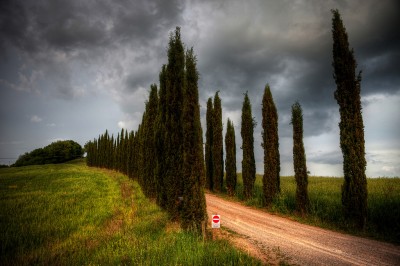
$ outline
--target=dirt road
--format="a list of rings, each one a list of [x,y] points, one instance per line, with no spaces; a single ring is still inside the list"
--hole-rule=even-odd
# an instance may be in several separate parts
[[[211,214],[217,214],[221,215],[221,226],[229,229],[235,232],[250,245],[253,250],[256,249],[256,253],[262,254],[264,262],[269,260],[264,257],[271,256],[271,253],[276,253],[287,262],[291,264],[310,265],[400,265],[400,247],[390,244],[334,232],[316,227],[302,224],[241,205],[237,203],[224,200],[214,195],[206,194],[207,209],[211,224]]]

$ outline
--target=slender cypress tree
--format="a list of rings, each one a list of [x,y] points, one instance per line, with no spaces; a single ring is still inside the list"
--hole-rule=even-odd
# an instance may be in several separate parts
[[[256,171],[255,161],[254,154],[254,138],[253,134],[256,124],[252,116],[251,105],[247,92],[244,95],[244,100],[242,110],[242,122],[241,126],[242,146],[243,153],[242,168],[242,174],[244,189],[244,196],[246,200],[252,197],[254,184],[256,176],[255,177]]]
[[[115,153],[116,159],[115,161],[116,165],[115,170],[119,171],[119,164],[121,156],[120,155],[120,149],[119,145],[120,141],[120,135],[118,132],[117,137],[115,141]]]
[[[204,164],[202,132],[200,118],[200,112],[198,90],[198,74],[196,66],[196,59],[192,48],[186,52],[186,68],[183,113],[183,129],[184,133],[183,138],[183,167],[184,189],[181,217],[181,225],[184,229],[205,235],[205,228],[207,219],[205,198],[203,189],[205,181]]]
[[[155,178],[155,174],[154,170],[156,166],[156,150],[154,138],[155,125],[157,114],[158,103],[157,88],[156,84],[152,84],[150,91],[149,100],[146,106],[146,118],[144,132],[144,147],[143,151],[144,155],[144,169],[143,177],[145,185],[144,191],[148,197],[156,197]]]
[[[160,88],[159,93],[158,112],[156,125],[155,136],[155,144],[157,152],[156,177],[156,188],[157,198],[156,202],[161,208],[166,209],[167,199],[166,189],[165,184],[165,173],[166,167],[165,144],[166,140],[165,139],[166,125],[165,127],[167,102],[166,95],[166,84],[167,82],[166,65],[163,65],[159,75]]]
[[[212,191],[214,187],[214,180],[213,175],[214,171],[213,166],[214,166],[213,153],[213,105],[212,98],[210,97],[207,102],[206,122],[207,126],[206,131],[205,157],[206,169],[206,187],[210,190]]]
[[[278,124],[278,114],[273,99],[269,85],[267,84],[264,91],[262,106],[262,139],[263,141],[261,145],[264,150],[264,164],[263,187],[265,202],[267,206],[271,204],[273,200],[280,191],[280,162],[279,147]]]
[[[165,163],[164,184],[167,191],[167,209],[173,219],[178,218],[181,205],[180,197],[183,197],[183,182],[182,177],[183,153],[182,146],[183,134],[182,117],[183,103],[184,77],[185,55],[179,27],[177,27],[174,34],[170,36],[168,55],[168,63],[166,71],[166,103],[165,142]]]
[[[133,150],[132,163],[133,161],[132,173],[133,179],[137,179],[138,177],[138,156],[139,152],[138,137],[138,131],[137,129],[134,133],[133,146],[134,147]]]
[[[119,159],[118,163],[119,163],[118,171],[123,172],[123,161],[124,149],[123,145],[124,141],[124,129],[122,128],[120,133],[120,137],[118,146],[119,150]]]
[[[109,169],[113,169],[114,167],[114,149],[113,145],[114,140],[113,135],[110,137],[109,137],[107,145],[108,152],[107,155],[108,160],[108,164],[107,168]]]
[[[115,153],[115,144],[114,137],[112,134],[110,141],[109,140],[110,152],[110,162],[111,160],[110,165],[110,169],[115,169],[115,160],[116,162]]]
[[[213,118],[213,139],[212,158],[214,163],[213,166],[213,177],[214,181],[213,183],[213,187],[215,191],[222,191],[223,185],[224,166],[223,165],[223,135],[222,130],[223,132],[222,119],[222,111],[221,100],[218,94],[220,92],[216,92],[214,99]]]
[[[337,87],[334,95],[339,107],[340,116],[341,120],[339,124],[340,132],[340,144],[343,156],[344,183],[342,187],[342,203],[345,216],[357,226],[361,228],[365,227],[367,215],[367,181],[365,173],[366,166],[365,153],[364,127],[362,117],[360,92],[361,72],[356,76],[355,72],[357,65],[354,55],[354,51],[349,46],[347,33],[338,10],[332,10],[333,15],[332,22],[333,50],[333,59],[334,77]]]
[[[127,174],[129,178],[133,178],[134,160],[134,154],[135,150],[134,143],[134,131],[132,131],[129,133],[128,150],[128,165]]]
[[[303,118],[301,105],[297,102],[292,105],[292,116],[291,123],[293,126],[293,158],[295,175],[296,185],[297,183],[296,192],[296,208],[300,213],[304,214],[308,211],[309,207],[308,188],[308,179],[306,163],[306,159],[303,141]]]
[[[129,130],[125,129],[123,145],[123,169],[122,173],[126,175],[127,175],[128,171],[128,158],[129,138],[128,131]],[[107,160],[109,159],[108,157]]]
[[[138,128],[138,137],[137,135],[138,146],[137,165],[137,172],[138,182],[143,189],[144,190],[145,190],[144,186],[144,168],[145,160],[144,153],[145,155],[144,137],[144,133],[147,125],[146,120],[146,111],[143,112],[141,123]]]
[[[227,129],[225,137],[226,160],[225,162],[226,178],[226,184],[228,192],[230,196],[234,195],[236,187],[237,180],[236,157],[236,148],[235,135],[234,126],[228,117],[227,125]]]

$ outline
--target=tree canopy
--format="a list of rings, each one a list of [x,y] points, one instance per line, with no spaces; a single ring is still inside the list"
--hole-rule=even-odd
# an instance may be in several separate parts
[[[27,153],[21,155],[18,159],[13,165],[17,167],[22,166],[33,165],[54,164],[61,163],[83,157],[84,151],[80,144],[74,141],[70,140],[65,141],[58,141],[54,142],[47,146],[43,148],[39,148]]]

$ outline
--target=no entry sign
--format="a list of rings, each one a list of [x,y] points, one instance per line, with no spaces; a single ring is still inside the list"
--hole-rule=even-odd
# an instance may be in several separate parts
[[[220,215],[212,215],[212,228],[220,228]]]

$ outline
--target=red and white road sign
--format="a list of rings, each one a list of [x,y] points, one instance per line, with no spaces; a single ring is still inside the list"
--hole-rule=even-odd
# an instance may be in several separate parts
[[[212,228],[220,228],[220,215],[212,215]]]

